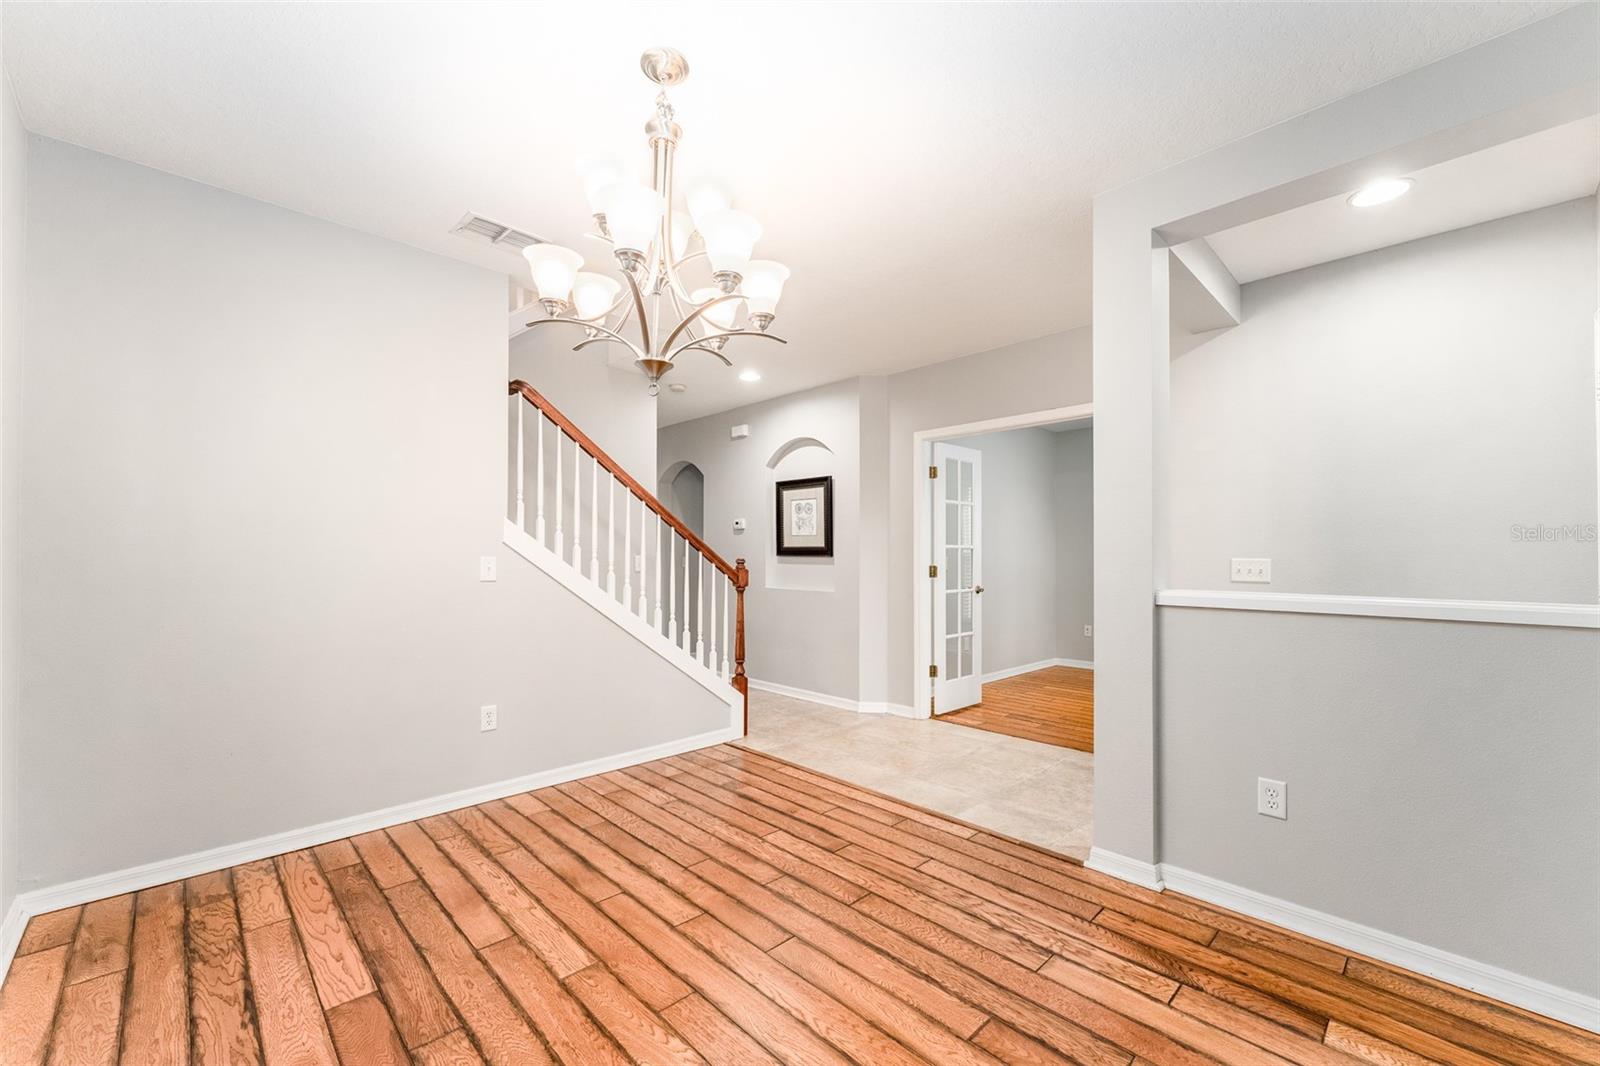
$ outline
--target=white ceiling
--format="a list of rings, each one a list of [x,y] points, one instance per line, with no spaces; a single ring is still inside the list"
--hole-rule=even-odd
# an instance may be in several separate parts
[[[588,219],[571,161],[586,150],[625,152],[647,167],[641,130],[653,93],[636,66],[643,47],[666,43],[686,52],[694,74],[673,96],[685,129],[680,174],[719,174],[767,227],[759,252],[794,268],[776,329],[792,341],[787,347],[730,344],[729,354],[765,375],[748,386],[708,358],[673,372],[690,390],[661,396],[663,424],[856,374],[897,371],[1088,323],[1091,195],[1566,8],[1567,3],[991,4],[160,4],[7,2],[0,8],[6,62],[29,129],[507,273],[521,271],[521,261],[446,233],[468,209],[577,248]]]
[[[1206,240],[1239,282],[1246,282],[1594,194],[1600,181],[1600,118],[1590,117],[1407,174],[1415,182],[1409,194],[1386,204],[1362,208],[1351,207],[1347,193],[1213,234]]]

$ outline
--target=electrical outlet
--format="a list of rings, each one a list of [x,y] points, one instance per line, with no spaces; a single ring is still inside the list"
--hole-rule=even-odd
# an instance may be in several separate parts
[[[497,556],[480,556],[479,580],[483,582],[493,582],[497,580]]]
[[[1287,820],[1287,787],[1286,782],[1258,777],[1257,804],[1258,814],[1283,820]]]
[[[480,708],[480,731],[491,731],[497,729],[498,721],[498,711],[496,705],[487,705]]]
[[[1231,563],[1231,581],[1238,583],[1271,583],[1271,558],[1232,558]]]
[[[1083,625],[1083,637],[1093,637],[1093,625]]]

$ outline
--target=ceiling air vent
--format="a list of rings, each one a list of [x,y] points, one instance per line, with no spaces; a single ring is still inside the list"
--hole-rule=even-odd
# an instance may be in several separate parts
[[[544,239],[481,216],[468,212],[450,232],[478,243],[501,247],[513,253],[519,253],[524,248],[534,244],[546,243]]]

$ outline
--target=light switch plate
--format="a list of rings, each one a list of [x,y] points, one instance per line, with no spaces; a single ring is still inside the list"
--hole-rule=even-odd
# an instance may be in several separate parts
[[[483,582],[493,582],[497,580],[497,556],[480,556],[479,580]]]
[[[1271,583],[1271,558],[1232,558],[1231,563],[1231,581],[1237,583]]]
[[[1093,625],[1083,625],[1083,637],[1092,637],[1093,633]]]

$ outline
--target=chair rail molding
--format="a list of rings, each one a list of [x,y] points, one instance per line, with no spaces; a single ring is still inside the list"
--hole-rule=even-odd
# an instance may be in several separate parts
[[[1322,594],[1170,589],[1156,592],[1155,603],[1159,607],[1192,608],[1467,622],[1571,628],[1600,629],[1600,604],[1555,603],[1382,597]]]

